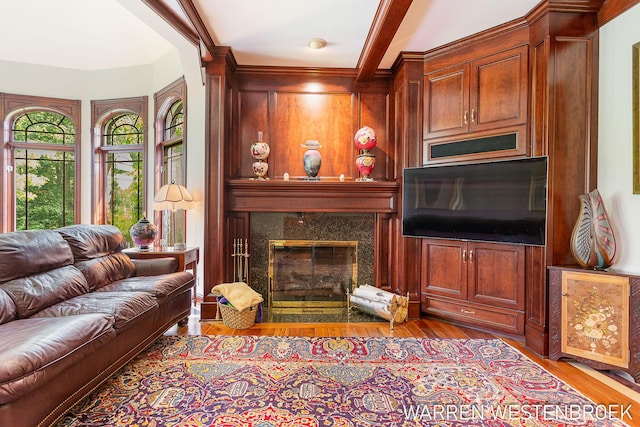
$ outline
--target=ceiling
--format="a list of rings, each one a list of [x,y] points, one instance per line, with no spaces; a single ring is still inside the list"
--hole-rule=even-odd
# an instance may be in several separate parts
[[[238,65],[358,68],[370,41],[379,29],[374,26],[379,6],[394,3],[408,9],[400,24],[390,23],[395,35],[383,44],[384,49],[376,60],[376,68],[389,69],[401,51],[422,52],[526,15],[540,0],[303,0],[32,0],[0,1],[0,14],[3,18],[0,33],[0,60],[90,71],[141,65],[154,63],[173,48],[176,32],[167,22],[168,15],[189,31],[217,46],[230,46]],[[307,40],[315,37],[326,39],[327,47],[319,51],[306,48]],[[150,24],[149,12],[158,20],[160,14],[164,15],[163,25]]]

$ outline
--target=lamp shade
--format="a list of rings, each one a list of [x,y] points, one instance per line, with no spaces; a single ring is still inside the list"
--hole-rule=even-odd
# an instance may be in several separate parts
[[[166,184],[161,187],[154,198],[154,208],[158,210],[167,209],[173,210],[180,209],[190,209],[193,202],[194,202],[194,198],[190,191],[185,186],[178,184],[173,183],[169,184]]]

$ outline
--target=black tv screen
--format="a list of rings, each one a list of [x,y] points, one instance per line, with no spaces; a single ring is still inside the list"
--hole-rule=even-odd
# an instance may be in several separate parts
[[[545,245],[547,178],[547,157],[534,157],[485,163],[409,168],[403,170],[403,187],[402,216],[403,235],[409,237],[445,238],[538,245]]]

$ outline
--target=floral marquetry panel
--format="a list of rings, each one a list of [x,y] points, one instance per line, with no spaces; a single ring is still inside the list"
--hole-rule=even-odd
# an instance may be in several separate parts
[[[629,278],[621,276],[610,276],[587,273],[564,271],[562,281],[562,329],[562,351],[566,353],[584,357],[622,367],[628,367],[629,361],[628,333],[629,315]]]
[[[633,377],[636,383],[640,383],[640,277],[611,271],[599,271],[589,270],[578,267],[549,267],[549,358],[554,361],[563,358],[571,358],[599,370],[611,370],[627,372]]]

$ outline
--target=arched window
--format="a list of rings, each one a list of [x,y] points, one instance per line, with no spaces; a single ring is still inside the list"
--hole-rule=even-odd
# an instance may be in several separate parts
[[[78,210],[77,185],[76,173],[79,169],[78,164],[79,158],[76,140],[78,131],[74,120],[79,120],[79,102],[17,95],[5,95],[9,105],[15,108],[4,117],[4,122],[9,131],[5,133],[5,149],[2,153],[7,172],[3,186],[3,230],[50,229],[75,224]],[[68,111],[73,113],[74,117],[67,116]]]
[[[163,185],[173,183],[186,186],[186,119],[185,108],[186,87],[185,78],[181,78],[155,94],[156,140],[155,160],[157,165],[155,177],[156,191]],[[174,212],[164,211],[156,213],[155,220],[160,229],[161,243],[167,246],[173,246],[177,242],[185,242],[186,219],[185,210],[179,209]]]
[[[183,138],[184,132],[184,118],[183,103],[181,99],[172,104],[164,120],[164,139],[162,143],[162,185],[173,182],[184,185],[184,172],[183,168],[184,164],[184,142]]]
[[[145,181],[145,151],[146,131],[142,111],[146,111],[146,97],[141,97],[129,102],[115,101],[92,101],[94,116],[99,117],[94,123],[95,166],[94,177],[94,223],[115,224],[129,240],[129,228],[146,214]],[[139,104],[138,108],[128,109],[131,103]],[[97,114],[102,110],[104,114]]]

